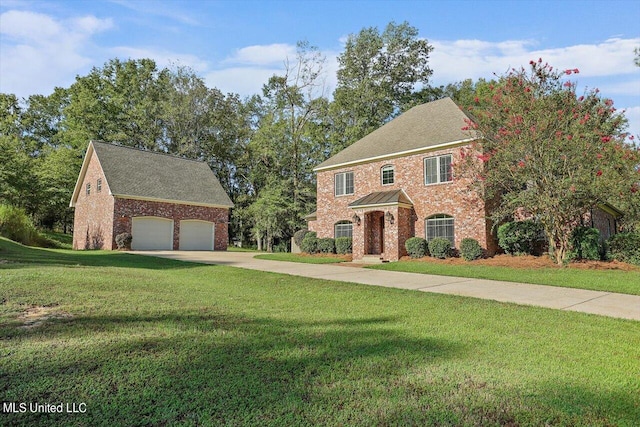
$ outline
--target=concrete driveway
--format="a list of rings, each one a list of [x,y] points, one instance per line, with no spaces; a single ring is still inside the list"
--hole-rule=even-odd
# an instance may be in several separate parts
[[[305,277],[339,281],[436,293],[457,295],[564,310],[583,312],[625,319],[640,320],[640,296],[587,290],[478,279],[376,270],[352,266],[347,263],[337,264],[309,264],[255,259],[256,252],[210,252],[188,251],[137,251],[136,254],[161,257],[197,263],[226,265],[236,267]]]

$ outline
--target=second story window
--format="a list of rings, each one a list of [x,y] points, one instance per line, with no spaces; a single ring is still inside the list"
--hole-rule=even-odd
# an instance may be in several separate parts
[[[386,185],[393,184],[394,182],[394,166],[390,165],[386,165],[381,168],[381,179],[382,185]]]
[[[97,192],[101,192],[102,185],[102,181],[103,180],[99,179],[98,178],[96,188]]]
[[[446,155],[426,158],[424,160],[425,182],[426,185],[453,181],[452,180],[452,157],[451,153]]]
[[[87,183],[86,186],[86,195],[90,195],[91,189],[91,184]]]
[[[339,173],[334,175],[334,184],[335,196],[349,195],[354,193],[354,176],[353,172],[345,172],[343,173]]]

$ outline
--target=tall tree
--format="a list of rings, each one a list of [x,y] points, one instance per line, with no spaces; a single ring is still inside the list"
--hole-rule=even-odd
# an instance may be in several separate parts
[[[500,78],[498,84],[489,86],[489,90],[475,98],[477,106],[473,110],[474,120],[468,126],[474,135],[480,134],[482,138],[474,148],[461,151],[462,160],[454,168],[459,178],[466,178],[495,206],[491,215],[496,222],[525,213],[537,219],[543,227],[556,260],[560,264],[565,260],[569,247],[569,237],[572,229],[589,209],[617,197],[619,193],[629,194],[636,183],[630,179],[636,173],[634,166],[638,164],[638,152],[626,142],[626,118],[614,109],[611,100],[602,98],[596,89],[577,97],[575,83],[563,79],[579,70],[556,70],[540,61],[530,63],[530,69],[513,70]]]
[[[85,147],[90,139],[96,139],[146,149],[155,149],[160,145],[163,134],[162,119],[162,101],[168,92],[169,73],[167,69],[158,70],[154,61],[150,59],[120,61],[119,59],[112,59],[101,68],[93,68],[87,76],[77,77],[75,82],[69,89],[70,98],[68,107],[64,111],[65,140],[70,146]]]
[[[234,94],[225,95],[216,88],[211,89],[206,86],[203,80],[188,68],[181,67],[170,72],[170,88],[163,106],[162,120],[165,131],[161,148],[171,153],[207,162],[219,179],[222,185],[234,200],[240,191],[236,169],[236,160],[241,157],[247,143],[249,128],[247,114],[241,100]]]
[[[405,22],[398,25],[391,21],[382,33],[375,27],[364,28],[357,35],[351,34],[347,39],[344,52],[338,57],[339,67],[337,75],[338,81],[331,110],[333,121],[332,141],[333,145],[333,153],[339,151],[377,128],[401,112],[406,105],[411,104],[418,86],[427,84],[432,72],[428,65],[429,56],[433,48],[426,40],[418,37],[418,30]]]
[[[323,95],[323,68],[325,59],[316,48],[302,41],[298,46],[295,62],[287,63],[284,75],[271,77],[263,89],[262,97],[256,97],[251,101],[256,117],[257,127],[248,147],[249,159],[251,163],[250,179],[255,196],[254,202],[269,203],[274,197],[261,197],[261,193],[276,185],[280,189],[288,206],[280,218],[279,225],[283,230],[277,232],[264,233],[258,230],[257,234],[264,234],[268,239],[274,237],[290,237],[303,223],[303,216],[312,210],[315,199],[315,184],[312,167],[328,155],[328,146],[324,132],[328,107],[328,102]],[[256,221],[254,227],[261,227],[262,222]],[[272,242],[267,241],[266,247],[270,246]]]

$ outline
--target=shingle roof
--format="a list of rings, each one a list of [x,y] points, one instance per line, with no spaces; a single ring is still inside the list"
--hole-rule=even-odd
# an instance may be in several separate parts
[[[169,155],[99,142],[91,142],[102,168],[111,193],[115,196],[137,198],[229,207],[233,207],[233,203],[208,165],[204,162],[185,159]]]
[[[450,98],[444,98],[439,100],[414,107],[351,145],[319,165],[314,169],[317,170],[366,161],[414,150],[426,149],[444,144],[470,140],[478,136],[462,130],[469,118]]]
[[[414,205],[406,195],[403,190],[392,190],[390,191],[374,192],[356,200],[348,205],[350,207],[374,206],[398,204]]]

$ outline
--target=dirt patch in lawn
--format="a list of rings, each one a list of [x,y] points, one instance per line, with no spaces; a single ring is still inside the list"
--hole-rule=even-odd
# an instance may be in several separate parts
[[[409,257],[403,257],[402,261],[427,262],[449,265],[483,265],[527,269],[552,268],[566,268],[559,266],[549,256],[539,256],[539,257],[527,255],[523,256],[515,256],[502,254],[489,258],[470,261],[466,261],[461,258],[448,258],[443,260],[430,257],[426,257],[418,259],[412,259]],[[580,261],[567,264],[567,268],[602,270],[640,271],[639,267],[629,264],[616,261],[605,262],[601,261]]]
[[[56,305],[52,306],[31,306],[19,315],[18,315],[17,319],[23,323],[22,327],[28,329],[37,327],[43,324],[48,320],[70,318],[73,316],[67,312],[56,311]]]

